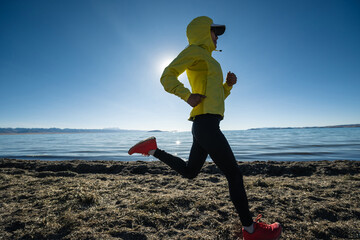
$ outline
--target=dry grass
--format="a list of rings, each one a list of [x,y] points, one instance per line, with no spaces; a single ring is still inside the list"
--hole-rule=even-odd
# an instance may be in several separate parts
[[[229,199],[226,180],[212,164],[207,164],[202,173],[194,180],[183,179],[173,172],[160,162],[145,163],[93,162],[76,161],[68,162],[47,162],[0,159],[0,239],[183,239],[234,239],[241,226],[234,209]],[[246,174],[244,179],[252,212],[256,214],[261,213],[265,222],[279,221],[283,226],[283,239],[360,239],[360,162],[341,161],[341,162],[285,163],[263,162],[240,164]]]

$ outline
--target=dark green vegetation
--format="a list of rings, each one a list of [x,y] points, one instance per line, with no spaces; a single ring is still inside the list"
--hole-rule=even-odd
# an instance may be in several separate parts
[[[225,178],[212,163],[207,163],[199,176],[194,180],[183,179],[160,162],[114,162],[98,161],[94,162],[80,161],[55,162],[0,159],[0,239],[155,239],[235,239],[239,234],[241,226],[229,197]],[[239,163],[244,173],[244,179],[252,212],[256,215],[261,213],[265,222],[279,221],[283,226],[284,230],[282,239],[360,239],[360,162],[349,161],[319,162],[267,162]]]

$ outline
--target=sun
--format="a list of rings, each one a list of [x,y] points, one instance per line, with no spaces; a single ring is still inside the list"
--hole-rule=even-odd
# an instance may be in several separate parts
[[[172,62],[173,58],[167,57],[162,58],[159,62],[158,67],[159,67],[159,71],[162,73],[167,66]]]

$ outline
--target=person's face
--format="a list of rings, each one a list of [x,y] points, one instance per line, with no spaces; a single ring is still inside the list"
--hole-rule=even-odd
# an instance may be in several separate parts
[[[217,46],[217,41],[218,37],[215,33],[215,32],[211,30],[211,34],[212,40],[216,49]]]

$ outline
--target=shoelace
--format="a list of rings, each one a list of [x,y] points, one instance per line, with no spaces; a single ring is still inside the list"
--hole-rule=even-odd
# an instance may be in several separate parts
[[[258,222],[262,216],[263,215],[259,214],[256,219],[255,222]]]
[[[255,221],[259,226],[260,228],[267,229],[271,229],[271,226],[265,223],[261,222],[259,222],[259,221],[262,216],[263,215],[259,214],[256,219]]]

